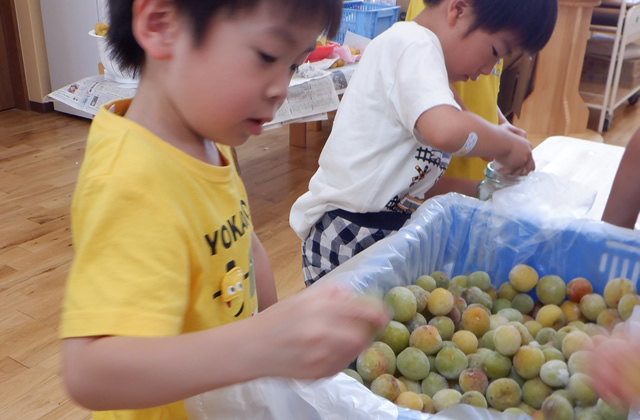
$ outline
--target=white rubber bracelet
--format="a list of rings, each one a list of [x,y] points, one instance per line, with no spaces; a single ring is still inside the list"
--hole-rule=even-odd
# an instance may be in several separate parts
[[[476,133],[475,132],[471,132],[462,148],[453,154],[455,156],[463,156],[469,153],[475,146],[477,142],[478,137]]]

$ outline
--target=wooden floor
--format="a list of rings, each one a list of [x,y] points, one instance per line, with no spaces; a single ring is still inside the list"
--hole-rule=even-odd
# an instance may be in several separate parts
[[[57,113],[39,114],[14,110],[0,111],[0,419],[87,419],[90,414],[71,402],[62,387],[57,330],[63,285],[72,257],[69,223],[69,206],[79,167],[83,157],[84,143],[89,127],[89,121]],[[300,270],[300,242],[288,225],[288,212],[294,200],[306,190],[308,181],[317,166],[317,160],[330,126],[325,123],[321,132],[309,132],[306,149],[288,146],[287,128],[272,131],[252,139],[238,150],[242,174],[246,183],[256,230],[268,251],[276,275],[279,297],[284,299],[303,288]],[[618,108],[610,131],[604,133],[605,143],[624,145],[640,123],[640,108],[630,107]]]

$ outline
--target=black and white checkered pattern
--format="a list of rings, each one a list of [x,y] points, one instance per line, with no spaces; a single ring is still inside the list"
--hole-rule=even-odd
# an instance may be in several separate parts
[[[305,284],[309,286],[336,267],[347,260],[388,235],[394,231],[376,228],[363,227],[330,212],[324,215],[312,228],[307,238],[302,244],[302,261]]]

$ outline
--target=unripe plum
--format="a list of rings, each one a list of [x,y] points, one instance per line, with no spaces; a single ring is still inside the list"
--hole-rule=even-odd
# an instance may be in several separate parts
[[[395,404],[402,407],[419,411],[422,411],[424,403],[422,399],[419,394],[411,391],[406,391],[399,394],[394,401]]]
[[[592,294],[583,295],[580,301],[580,308],[583,314],[588,320],[592,321],[596,321],[598,316],[600,312],[606,309],[606,303],[603,297],[597,294]]]
[[[535,377],[526,381],[522,387],[522,398],[525,403],[536,409],[540,409],[545,399],[553,393],[553,389],[542,381],[539,377]]]
[[[550,395],[543,403],[542,408],[542,412],[545,419],[564,420],[574,420],[574,414],[572,405],[564,398],[558,395]]]
[[[563,279],[556,275],[548,275],[541,277],[536,287],[536,294],[540,302],[544,304],[550,304],[559,305],[566,299],[566,285]]]
[[[425,291],[430,292],[436,288],[436,280],[432,277],[428,275],[423,275],[421,276],[420,276],[416,279],[415,284],[423,288]]]
[[[486,397],[489,405],[499,410],[504,410],[510,407],[516,407],[521,403],[522,393],[519,385],[514,380],[507,378],[499,378],[489,384],[486,391]]]
[[[409,344],[410,334],[408,328],[403,324],[397,321],[391,320],[379,336],[377,341],[381,341],[389,345],[393,350],[396,355],[406,348]]]
[[[460,392],[456,390],[452,389],[444,389],[439,391],[432,397],[433,403],[436,413],[454,405],[459,404],[462,396]]]
[[[436,288],[446,288],[448,284],[449,280],[448,276],[443,272],[441,271],[435,271],[430,274],[430,276],[435,280],[436,284]]]
[[[509,301],[510,302],[515,296],[518,292],[511,284],[512,283],[505,282],[500,285],[498,289],[498,298],[504,299]]]
[[[370,347],[359,355],[356,361],[356,369],[364,381],[371,381],[385,373],[387,366],[386,360],[382,353],[374,348]]]
[[[387,344],[381,341],[374,341],[371,346],[373,348],[379,351],[384,357],[387,363],[387,367],[385,372],[391,374],[395,374],[396,368],[396,355],[392,348]]]
[[[503,378],[508,376],[512,366],[512,363],[510,358],[502,355],[497,352],[493,351],[485,356],[483,363],[483,371],[487,374],[488,378],[492,379]]]
[[[576,373],[570,377],[568,385],[568,391],[574,396],[577,405],[586,406],[596,405],[598,398],[590,383],[590,378],[587,374],[581,373]]]
[[[491,279],[488,273],[484,271],[476,271],[469,274],[467,283],[469,287],[477,287],[484,292],[488,291],[491,286]]]
[[[454,333],[452,340],[462,352],[466,355],[473,353],[475,353],[478,347],[478,339],[474,334],[469,331],[461,330]]]
[[[532,290],[536,285],[538,281],[539,276],[536,270],[532,267],[528,265],[524,264],[516,264],[510,271],[508,277],[509,277],[509,281],[513,288],[520,292],[528,292]]]
[[[472,390],[464,393],[460,400],[460,404],[465,404],[481,408],[487,408],[488,405],[485,396],[479,391]]]
[[[408,347],[396,356],[396,368],[402,375],[410,379],[417,380],[422,380],[430,373],[430,364],[427,355],[422,351],[414,347]]]
[[[417,302],[416,297],[413,292],[406,287],[401,286],[397,286],[390,289],[386,294],[383,301],[392,309],[393,315],[393,320],[400,322],[406,322],[412,319],[416,312],[417,308]]]
[[[435,288],[429,296],[427,308],[430,313],[435,316],[442,316],[448,314],[451,310],[453,306],[453,295],[447,289],[441,288]]]
[[[371,383],[370,389],[373,393],[389,400],[394,401],[396,397],[400,394],[401,388],[400,381],[392,375],[385,373],[375,378]]]
[[[421,384],[422,392],[432,398],[439,391],[443,389],[447,389],[449,385],[446,378],[436,372],[430,372],[425,379],[422,380]]]
[[[632,295],[637,293],[635,286],[629,279],[625,278],[616,278],[609,281],[605,286],[603,294],[603,297],[608,307],[617,309],[619,300],[623,295],[631,293]]]
[[[544,354],[540,348],[535,346],[525,345],[520,348],[513,356],[513,365],[514,369],[519,375],[525,379],[530,379],[539,375],[541,367],[545,362]]]
[[[488,385],[488,379],[485,373],[481,369],[475,368],[465,368],[460,374],[458,380],[462,392],[477,391],[484,394]]]
[[[472,307],[469,307],[463,312],[461,320],[461,328],[470,331],[478,337],[480,337],[489,330],[490,324],[489,315],[486,310],[476,306]]]
[[[421,287],[417,285],[410,285],[406,287],[415,295],[417,304],[416,311],[420,313],[424,311],[427,306],[428,298],[430,293]]]
[[[594,346],[590,336],[583,332],[578,330],[575,330],[566,335],[562,341],[561,347],[563,354],[567,360],[571,357],[571,355],[577,351],[582,350],[593,350]]]
[[[440,350],[436,357],[436,369],[441,375],[448,379],[457,379],[462,371],[468,367],[468,361],[466,355],[459,349],[452,347],[448,347]]]
[[[502,326],[496,329],[493,339],[495,350],[499,353],[506,356],[511,356],[515,354],[522,344],[521,336],[518,330],[512,325],[505,325],[507,326]]]
[[[549,327],[557,329],[565,325],[566,321],[563,313],[559,306],[552,304],[548,304],[541,307],[536,316],[536,320],[544,327]]]
[[[640,296],[633,294],[625,294],[619,299],[617,309],[620,316],[622,320],[627,320],[631,315],[635,306],[640,305]]]
[[[534,306],[534,302],[532,297],[525,293],[518,293],[513,299],[511,303],[513,308],[519,311],[523,314],[527,314],[531,312]]]
[[[409,341],[409,346],[414,347],[419,349],[428,355],[435,354],[442,348],[442,339],[436,327],[429,325],[424,325],[416,329],[411,333]]]
[[[563,387],[567,384],[570,376],[566,363],[560,360],[552,360],[544,363],[541,368],[539,374],[542,381],[553,388]]]

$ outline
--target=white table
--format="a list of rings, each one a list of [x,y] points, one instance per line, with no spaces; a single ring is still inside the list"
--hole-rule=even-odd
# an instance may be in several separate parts
[[[624,149],[623,147],[594,142],[575,138],[560,136],[554,136],[548,138],[533,150],[533,154],[536,165],[536,171],[558,175],[575,182],[589,186],[598,190],[593,206],[585,217],[597,220],[601,219]],[[640,217],[634,228],[640,230]]]

